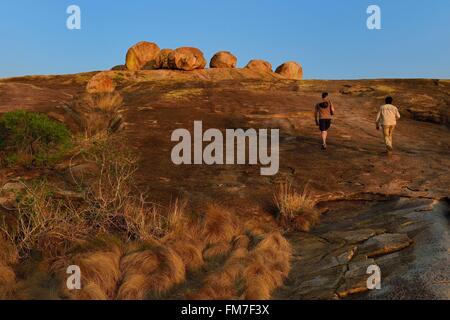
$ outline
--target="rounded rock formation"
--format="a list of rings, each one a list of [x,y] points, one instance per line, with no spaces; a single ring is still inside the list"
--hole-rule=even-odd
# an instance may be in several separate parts
[[[211,60],[210,65],[211,68],[236,68],[237,63],[237,59],[234,55],[227,51],[221,51],[217,53],[216,53]]]
[[[101,72],[92,77],[87,84],[86,89],[87,93],[93,94],[98,93],[110,93],[114,92],[115,88],[115,86],[114,82],[111,77],[110,77],[106,74],[103,72]]]
[[[247,64],[246,68],[248,69],[265,72],[272,72],[272,65],[268,62],[264,60],[252,60]]]
[[[158,53],[157,57],[146,64],[143,68],[143,70],[153,70],[166,69],[170,69],[169,62],[169,55],[174,51],[171,49],[163,49]]]
[[[168,55],[168,62],[170,69],[190,71],[197,69],[204,69],[206,65],[206,61],[203,54],[199,49],[190,47],[182,47],[175,50]]]
[[[161,50],[156,60],[159,69],[170,69],[169,60],[169,55],[175,50],[169,49],[164,49],[162,50]]]
[[[161,49],[154,43],[147,42],[143,41],[138,43],[130,48],[127,53],[126,60],[126,65],[128,70],[133,71],[141,70],[144,66],[156,60],[157,57]]]
[[[302,67],[299,63],[290,61],[291,62],[288,62],[284,63],[277,68],[275,72],[283,76],[288,79],[297,80],[301,80],[303,77],[303,71]]]

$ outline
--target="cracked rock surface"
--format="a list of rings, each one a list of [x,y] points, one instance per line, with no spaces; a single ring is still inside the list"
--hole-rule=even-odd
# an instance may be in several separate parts
[[[346,298],[371,299],[450,299],[449,269],[450,265],[449,243],[449,205],[444,202],[422,199],[396,198],[386,202],[368,201],[359,203],[355,209],[355,203],[326,204],[331,207],[324,217],[321,225],[309,234],[291,234],[290,239],[295,249],[295,259],[290,277],[285,286],[277,292],[277,299],[342,299]],[[381,269],[381,290],[368,290],[367,280],[370,276],[368,268],[375,265]]]

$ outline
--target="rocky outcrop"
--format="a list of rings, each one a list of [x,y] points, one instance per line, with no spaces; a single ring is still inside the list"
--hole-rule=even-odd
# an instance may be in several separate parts
[[[170,69],[169,60],[169,58],[170,54],[174,51],[171,49],[165,49],[161,50],[156,60],[156,65],[157,65],[159,69]]]
[[[126,58],[126,66],[128,70],[133,71],[141,70],[145,66],[152,62],[156,64],[156,59],[160,51],[160,49],[157,44],[143,41],[138,43],[130,48],[127,53]]]
[[[321,225],[309,234],[293,234],[289,237],[294,248],[294,255],[298,258],[294,264],[287,287],[281,290],[276,298],[305,299],[345,299],[358,294],[365,294],[367,298],[377,296],[382,299],[397,295],[397,291],[403,290],[402,286],[413,285],[417,274],[428,274],[428,277],[436,277],[441,269],[445,269],[448,263],[446,252],[442,252],[448,241],[439,234],[439,229],[446,228],[442,222],[446,220],[449,207],[444,203],[439,203],[432,200],[407,199],[394,199],[349,213],[347,208],[341,204],[328,212]],[[428,297],[436,294],[443,298],[448,297],[448,293],[439,289],[429,282],[423,292],[412,290],[401,298],[415,299],[423,295]],[[382,290],[370,290],[367,282],[377,267],[380,271]],[[402,277],[406,283],[401,284]],[[335,205],[330,203],[331,209]],[[349,209],[353,205],[348,203]]]
[[[288,79],[295,80],[301,80],[303,77],[303,71],[302,67],[299,63],[295,62],[286,62],[281,65],[277,68],[275,72],[279,74]]]
[[[93,77],[90,80],[87,84],[86,89],[87,93],[95,94],[98,93],[110,93],[114,92],[115,88],[115,86],[114,82],[111,77],[110,78],[107,74],[102,72],[97,74]]]
[[[190,71],[198,69],[204,69],[206,65],[206,61],[203,54],[199,49],[190,47],[181,47],[169,53],[168,58],[168,64],[171,69],[178,70]]]
[[[381,234],[366,241],[360,248],[361,253],[366,253],[367,257],[372,258],[383,255],[395,252],[403,249],[411,245],[413,241],[405,234]]]
[[[211,60],[210,65],[211,68],[236,68],[237,62],[237,57],[235,56],[231,53],[227,51],[221,51],[217,53],[216,53]]]
[[[252,60],[247,64],[246,68],[249,69],[262,72],[272,72],[272,66],[269,62],[262,60]]]

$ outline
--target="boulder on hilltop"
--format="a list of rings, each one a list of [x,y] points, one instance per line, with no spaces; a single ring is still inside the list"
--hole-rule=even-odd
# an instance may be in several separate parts
[[[151,70],[166,69],[170,69],[169,62],[169,55],[175,50],[169,49],[163,49],[158,53],[157,57],[153,60],[147,63],[143,68],[145,70]]]
[[[160,49],[157,44],[143,41],[136,44],[129,49],[126,56],[126,66],[128,70],[133,71],[141,70],[146,65],[153,62],[156,63],[156,59],[160,51]]]
[[[98,93],[110,93],[114,92],[115,88],[115,85],[113,79],[103,72],[101,72],[92,77],[87,84],[86,89],[87,93],[93,94]]]
[[[216,53],[213,57],[210,62],[210,67],[213,68],[236,68],[237,62],[237,57],[235,56],[231,53],[227,51],[221,51]]]
[[[206,61],[203,54],[199,49],[190,47],[182,47],[173,51],[168,54],[168,64],[171,69],[178,70],[191,71],[197,69],[204,69],[206,65]]]
[[[247,65],[245,68],[258,71],[268,72],[272,72],[272,65],[268,62],[264,60],[251,60]]]
[[[301,65],[300,64],[296,62],[291,61],[289,62],[284,63],[277,68],[275,72],[285,77],[286,78],[294,80],[301,80],[303,77],[303,70]]]
[[[175,50],[169,49],[165,49],[161,50],[157,58],[157,64],[160,69],[170,69],[169,60],[169,55]]]

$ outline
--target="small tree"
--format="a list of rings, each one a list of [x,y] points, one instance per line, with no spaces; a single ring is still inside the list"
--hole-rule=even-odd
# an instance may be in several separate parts
[[[46,115],[21,110],[9,112],[0,117],[0,150],[6,154],[6,160],[8,164],[14,164],[18,163],[25,164],[33,164],[39,166],[44,166],[61,158],[69,148],[71,143],[71,135],[69,130],[64,125],[49,119]]]

